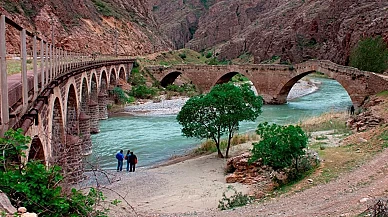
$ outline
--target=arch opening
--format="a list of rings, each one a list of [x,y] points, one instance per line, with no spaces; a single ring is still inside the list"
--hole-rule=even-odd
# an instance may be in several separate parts
[[[97,79],[95,74],[93,72],[91,80],[91,84],[90,99],[96,102],[98,102],[98,92]]]
[[[87,82],[86,78],[83,78],[82,84],[81,101],[81,111],[87,114],[88,112],[88,103],[89,99],[88,90]]]
[[[320,90],[324,91],[319,95],[311,95],[309,99],[312,103],[310,106],[313,108],[318,105],[314,104],[314,102],[320,101],[319,96],[329,97],[333,100],[329,100],[333,103],[340,102],[336,100],[341,100],[341,107],[349,107],[352,105],[352,101],[351,96],[344,86],[341,82],[334,78],[327,77],[321,75],[326,75],[326,74],[314,71],[308,71],[295,76],[291,79],[282,87],[277,96],[279,104],[290,102],[299,102],[295,99],[308,95]],[[320,106],[326,106],[330,107],[331,102],[324,105],[319,105]],[[340,108],[337,106],[330,108],[333,109]]]
[[[65,161],[66,152],[64,144],[64,133],[62,117],[62,111],[60,103],[59,98],[56,98],[54,102],[52,124],[52,133],[51,138],[52,154],[53,160],[55,164],[63,165]]]
[[[28,156],[28,161],[34,160],[39,161],[42,163],[46,162],[45,161],[45,156],[43,146],[41,141],[39,137],[37,135],[35,136],[34,136],[31,142],[31,144]]]
[[[104,72],[103,70],[101,76],[100,89],[100,93],[107,93],[108,85],[107,81],[108,81],[105,69]]]
[[[175,80],[183,74],[180,72],[174,71],[176,72],[172,72],[167,75],[160,81],[160,85],[165,88],[169,85],[170,85],[174,84]]]
[[[125,71],[123,67],[122,66],[119,70],[119,78],[126,82],[126,78]]]
[[[109,90],[113,90],[113,89],[116,85],[117,83],[116,74],[114,69],[112,69],[110,75],[109,86]]]
[[[188,95],[189,96],[195,95],[199,92],[197,86],[191,81],[192,80],[180,72],[176,71],[172,72],[167,75],[161,80],[160,85],[168,91],[176,92],[180,95],[183,93]]]
[[[78,110],[77,106],[76,93],[74,85],[72,84],[69,89],[68,95],[67,98],[67,105],[66,124],[66,130],[67,134],[72,135],[78,135],[79,130],[78,129],[79,124],[78,121],[78,116],[77,112]]]
[[[258,95],[257,89],[256,88],[251,81],[247,77],[242,74],[241,74],[238,72],[230,72],[226,74],[225,74],[216,81],[215,85],[220,84],[231,82],[235,84],[236,85],[240,85],[246,83],[250,84],[251,86],[251,90],[256,94],[254,95]]]

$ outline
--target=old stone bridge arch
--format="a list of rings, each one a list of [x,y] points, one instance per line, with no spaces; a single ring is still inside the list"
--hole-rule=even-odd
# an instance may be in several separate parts
[[[240,65],[219,65],[215,66],[203,65],[179,65],[170,67],[156,66],[147,67],[147,70],[164,86],[173,83],[176,78],[181,74],[191,80],[201,92],[208,92],[214,85],[228,81],[237,73],[241,74],[248,78],[253,84],[258,92],[267,104],[281,104],[286,103],[286,97],[294,84],[303,77],[313,72],[321,72],[338,81],[346,90],[355,106],[361,106],[369,96],[388,89],[388,81],[379,76],[374,73],[362,71],[355,68],[340,65],[327,61],[322,61],[313,60],[294,65],[262,64]]]

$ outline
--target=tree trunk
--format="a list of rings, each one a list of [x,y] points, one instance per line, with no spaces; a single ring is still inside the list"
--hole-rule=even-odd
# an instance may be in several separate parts
[[[216,145],[218,153],[218,157],[220,158],[224,158],[224,157],[220,149],[220,145],[218,141],[216,144]]]
[[[228,139],[228,143],[226,151],[226,153],[225,157],[228,158],[229,151],[230,147],[231,139],[232,138],[231,134],[229,134]]]

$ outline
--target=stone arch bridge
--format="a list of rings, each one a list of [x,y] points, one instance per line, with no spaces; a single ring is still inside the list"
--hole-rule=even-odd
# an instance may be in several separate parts
[[[281,104],[286,103],[286,99],[289,92],[294,84],[303,77],[314,72],[320,72],[338,81],[346,90],[355,106],[362,106],[364,102],[369,96],[388,89],[388,80],[374,73],[359,70],[355,68],[339,65],[329,61],[321,60],[312,60],[294,65],[264,64],[238,65],[177,65],[169,67],[161,66],[150,66],[146,68],[165,88],[168,84],[172,84],[180,74],[190,79],[193,84],[202,92],[208,92],[216,84],[227,82],[236,74],[241,74],[248,78],[253,84],[266,103],[271,104]]]

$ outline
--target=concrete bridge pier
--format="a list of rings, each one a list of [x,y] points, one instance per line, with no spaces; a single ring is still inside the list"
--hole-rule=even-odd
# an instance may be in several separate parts
[[[83,112],[81,112],[79,118],[79,126],[81,141],[82,145],[81,146],[81,155],[86,156],[91,154],[92,152],[92,146],[90,128],[90,117]]]
[[[108,95],[106,93],[100,93],[98,97],[99,111],[99,120],[109,119],[108,118],[107,101]]]

